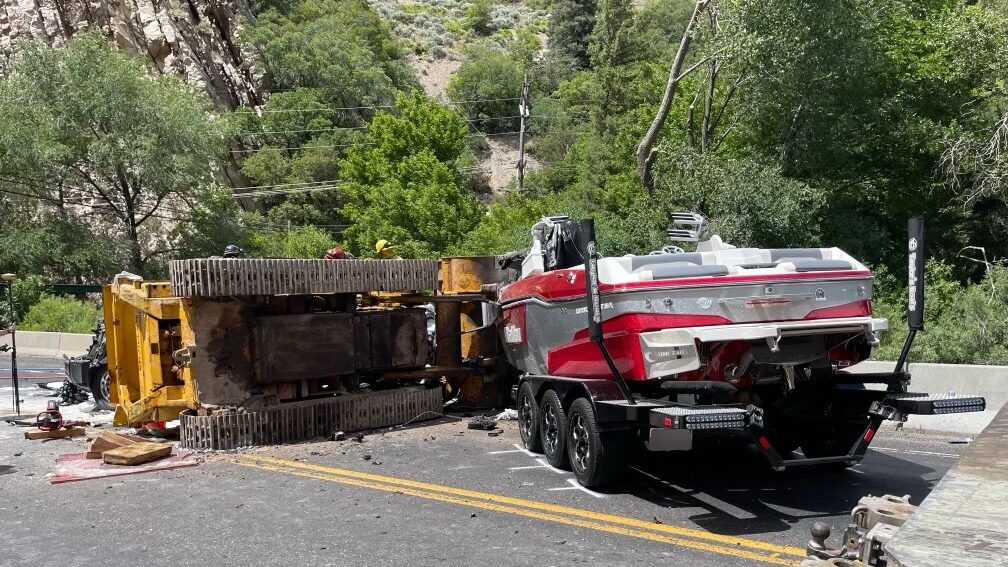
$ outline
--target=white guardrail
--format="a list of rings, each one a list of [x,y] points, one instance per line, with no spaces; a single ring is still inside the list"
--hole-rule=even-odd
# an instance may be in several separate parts
[[[69,357],[84,355],[91,343],[94,336],[90,333],[84,334],[26,331],[16,331],[17,351],[19,356],[41,356],[59,358],[65,355]],[[11,344],[11,336],[0,337],[0,344]]]
[[[921,363],[910,363],[907,368],[912,378],[908,390],[912,392],[974,394],[985,396],[987,409],[983,412],[934,416],[910,416],[904,427],[925,430],[977,434],[989,424],[1008,400],[1008,366],[966,365]],[[883,361],[865,361],[851,368],[851,372],[876,372],[891,371],[895,366],[895,362]]]

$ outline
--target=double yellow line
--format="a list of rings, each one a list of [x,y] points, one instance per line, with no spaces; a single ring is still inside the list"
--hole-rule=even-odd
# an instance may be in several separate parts
[[[803,549],[676,526],[549,503],[382,475],[263,456],[241,455],[235,462],[248,467],[328,481],[386,492],[392,492],[462,506],[510,514],[693,549],[778,565],[796,565],[805,554]]]

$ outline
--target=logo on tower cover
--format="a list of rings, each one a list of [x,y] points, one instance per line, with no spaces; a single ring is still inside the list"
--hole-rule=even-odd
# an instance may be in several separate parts
[[[908,248],[910,252],[915,252],[918,247],[918,242],[916,238],[910,238],[908,242]]]

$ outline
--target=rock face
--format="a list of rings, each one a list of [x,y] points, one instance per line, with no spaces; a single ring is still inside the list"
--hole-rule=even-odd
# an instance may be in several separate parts
[[[254,69],[254,54],[242,50],[236,38],[243,19],[252,16],[248,0],[0,0],[0,76],[10,65],[15,43],[28,39],[40,40],[54,47],[60,46],[76,34],[88,30],[98,30],[115,42],[121,49],[147,59],[156,72],[175,75],[194,85],[203,87],[217,106],[230,109],[240,106],[259,106],[263,103],[262,72]]]

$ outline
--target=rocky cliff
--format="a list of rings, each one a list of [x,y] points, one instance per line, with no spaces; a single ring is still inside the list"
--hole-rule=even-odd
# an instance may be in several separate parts
[[[219,106],[232,109],[238,106],[256,106],[262,103],[262,73],[255,69],[253,55],[243,51],[235,38],[243,20],[251,14],[248,0],[0,0],[0,75],[10,66],[14,44],[25,39],[41,40],[54,47],[61,45],[76,34],[89,29],[98,30],[116,42],[122,49],[147,59],[157,72],[177,75],[191,84],[202,86]]]

